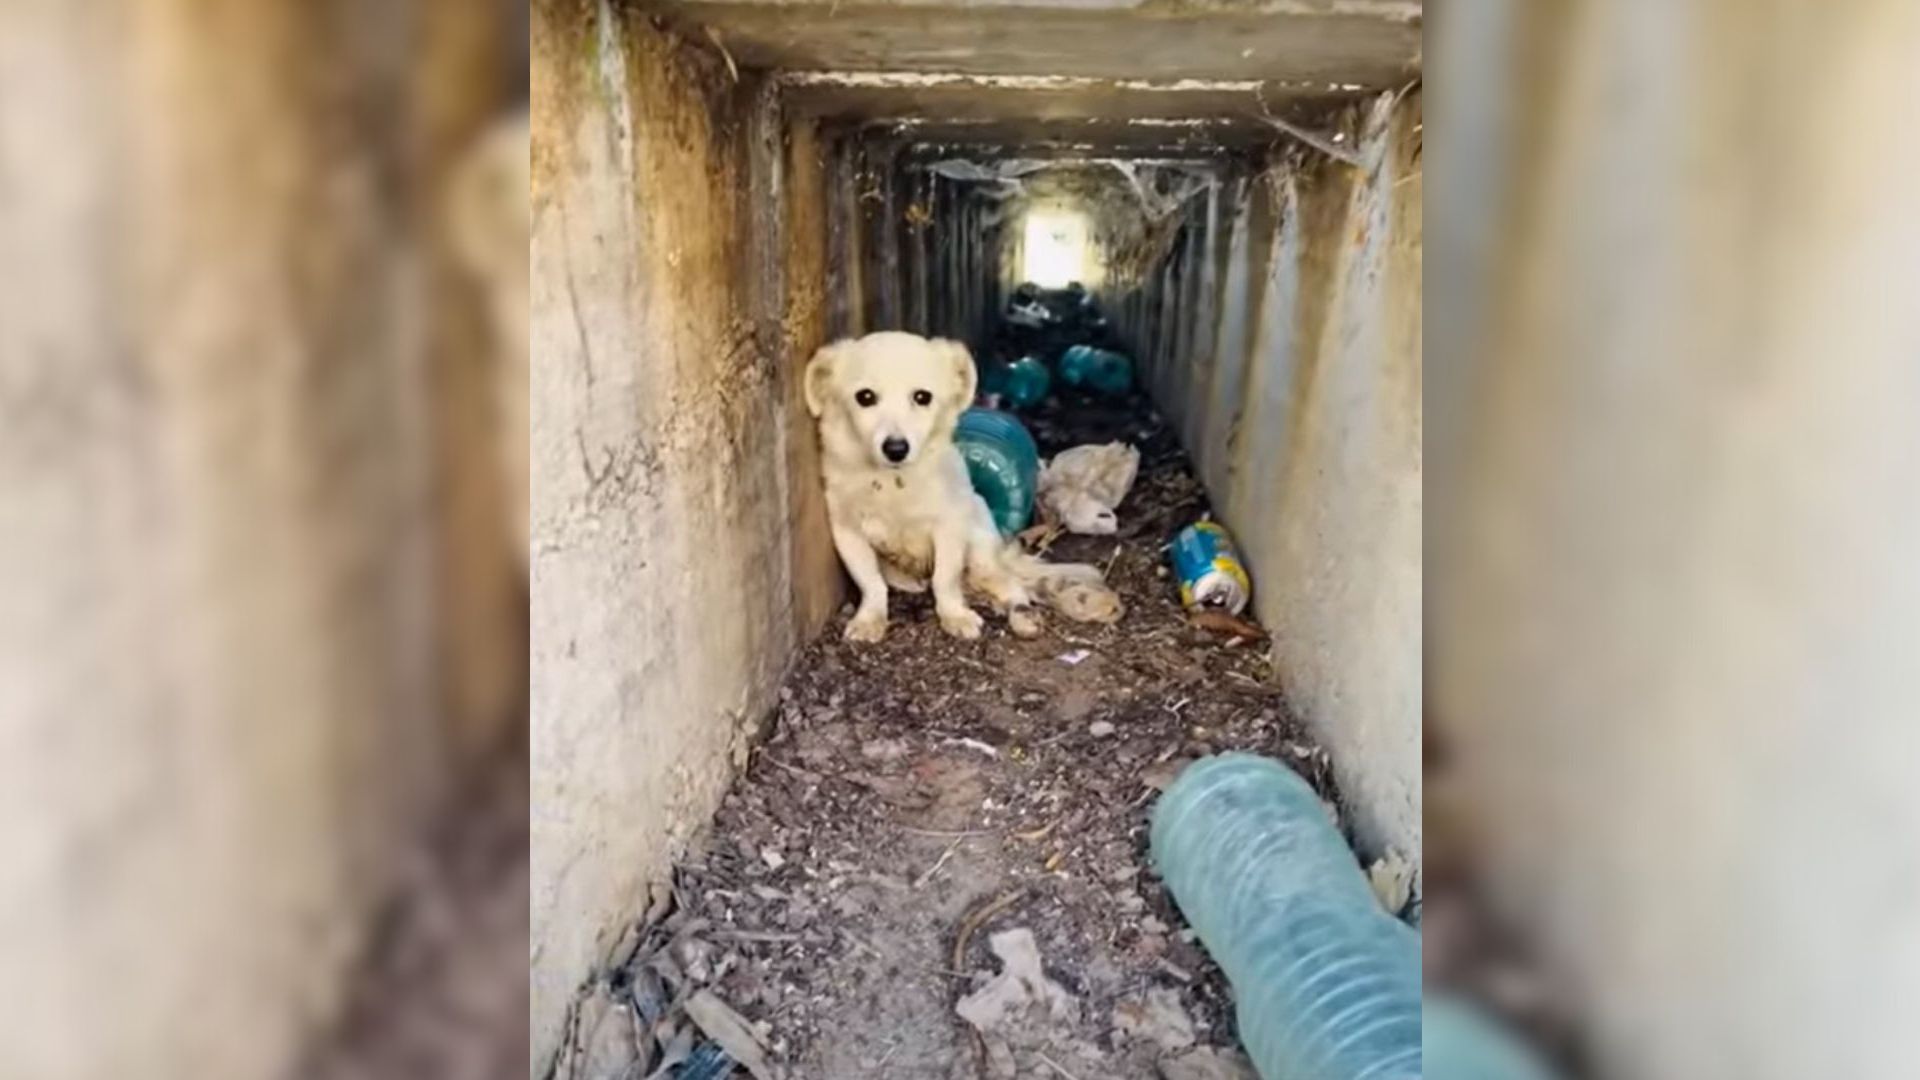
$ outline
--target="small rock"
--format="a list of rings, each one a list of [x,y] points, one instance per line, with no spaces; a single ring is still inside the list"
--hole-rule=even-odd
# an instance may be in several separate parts
[[[760,857],[770,870],[777,871],[783,868],[786,864],[786,859],[780,852],[770,846],[760,851]]]
[[[1116,731],[1115,725],[1108,721],[1100,720],[1089,725],[1089,733],[1095,738],[1104,738],[1113,735]]]
[[[908,755],[911,748],[904,739],[877,739],[869,741],[861,746],[861,754],[866,759],[885,763],[896,761]]]

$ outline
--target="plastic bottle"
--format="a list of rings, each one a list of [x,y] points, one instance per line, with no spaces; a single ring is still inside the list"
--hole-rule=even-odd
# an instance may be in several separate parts
[[[973,487],[985,500],[1001,534],[1008,537],[1026,528],[1031,519],[1037,488],[1039,461],[1038,447],[1023,424],[1008,412],[973,407],[962,414],[956,426],[955,442],[967,466]]]
[[[1081,344],[1069,347],[1062,353],[1058,365],[1058,375],[1063,384],[1071,386],[1084,386],[1103,394],[1118,396],[1127,393],[1132,387],[1133,377],[1131,361],[1126,355],[1110,350]]]
[[[1158,802],[1151,821],[1151,853],[1179,907],[1234,988],[1239,1035],[1264,1080],[1419,1080],[1422,1068],[1421,965],[1419,935],[1384,910],[1314,790],[1295,773],[1270,759],[1238,753],[1207,758],[1187,768]]]
[[[1010,363],[990,365],[982,376],[982,392],[998,395],[1010,408],[1022,410],[1029,409],[1044,400],[1051,387],[1052,377],[1050,369],[1036,356],[1025,355]]]

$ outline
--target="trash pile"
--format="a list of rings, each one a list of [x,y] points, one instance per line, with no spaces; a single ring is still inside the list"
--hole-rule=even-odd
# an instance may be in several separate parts
[[[1115,347],[1110,325],[1091,294],[1077,281],[1060,290],[1043,290],[1031,283],[1024,283],[1011,295],[994,338],[976,354],[982,357],[979,385],[986,406],[1024,412],[1037,408],[1058,388],[1077,388],[1117,399],[1131,393],[1134,381],[1132,359]]]
[[[648,914],[624,939],[607,969],[574,1004],[567,1021],[566,1038],[553,1071],[553,1080],[720,1080],[743,1070],[755,1080],[775,1080],[784,1074],[770,1061],[770,1026],[749,1022],[714,989],[740,961],[740,952],[725,947],[731,936],[676,905],[672,890],[660,890]]]
[[[1280,757],[1336,802],[1329,759],[1290,715],[1261,648],[1196,623],[1182,602],[1168,544],[1209,507],[1169,425],[1138,397],[1068,391],[1021,415],[986,409],[961,425],[982,494],[1018,508],[1022,484],[1031,498],[1028,546],[1051,545],[1051,557],[1098,564],[1128,607],[1119,624],[1057,625],[1033,640],[1000,633],[960,642],[939,630],[926,594],[896,596],[897,629],[876,646],[821,633],[792,667],[764,736],[709,827],[678,860],[667,899],[639,926],[581,1001],[565,1080],[697,1078],[749,1075],[750,1048],[791,1080],[970,1080],[1007,1076],[1121,1080],[1255,1080],[1236,1039],[1228,985],[1147,864],[1148,809],[1186,764],[1229,749]],[[1090,535],[1046,520],[1069,494],[1104,500],[1111,515]],[[589,1060],[622,1070],[596,1074]]]

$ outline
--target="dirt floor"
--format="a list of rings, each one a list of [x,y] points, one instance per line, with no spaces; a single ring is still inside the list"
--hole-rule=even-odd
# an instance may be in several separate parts
[[[1145,833],[1152,799],[1186,761],[1225,749],[1247,749],[1289,761],[1332,800],[1329,762],[1287,712],[1260,645],[1196,629],[1185,618],[1166,564],[1167,540],[1206,509],[1205,496],[1164,424],[1138,405],[1057,410],[1031,419],[1044,455],[1077,443],[1125,437],[1143,450],[1140,476],[1120,512],[1119,536],[1060,538],[1049,558],[1100,563],[1129,608],[1117,626],[1074,625],[1052,615],[1042,638],[1018,641],[993,619],[983,641],[960,642],[940,632],[928,597],[895,595],[888,639],[870,647],[843,642],[837,623],[797,662],[763,742],[700,846],[678,865],[672,892],[631,935],[607,984],[595,988],[576,1015],[575,1051],[559,1062],[560,1079],[650,1073],[676,1038],[680,1056],[702,1041],[673,1007],[703,989],[730,1008],[765,1048],[769,1073],[822,1080],[1061,1076],[1083,1079],[1251,1077],[1237,1056],[1228,990],[1148,867]],[[1030,930],[1045,977],[1029,974],[1046,1006],[982,1032],[956,1014],[956,1004],[977,990],[998,996],[996,947],[1020,955],[1018,929]],[[691,1070],[661,1076],[732,1075]]]

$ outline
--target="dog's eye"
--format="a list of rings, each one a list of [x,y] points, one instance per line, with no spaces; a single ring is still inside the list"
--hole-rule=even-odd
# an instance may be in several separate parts
[[[870,389],[862,389],[856,392],[855,397],[856,401],[862,408],[871,407],[877,404],[878,398],[877,394]]]
[[[919,406],[927,406],[932,403],[933,397],[929,391],[923,390],[917,390],[912,394],[912,399],[915,404]]]

